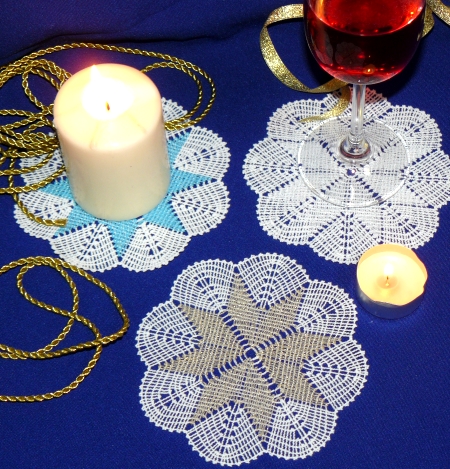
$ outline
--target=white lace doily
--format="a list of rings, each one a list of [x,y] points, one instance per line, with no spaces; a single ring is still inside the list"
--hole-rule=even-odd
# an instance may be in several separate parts
[[[313,194],[303,182],[299,174],[297,160],[300,143],[317,123],[300,123],[301,119],[320,114],[329,109],[336,103],[337,95],[329,95],[322,100],[303,100],[288,103],[277,110],[268,122],[268,136],[253,147],[246,156],[243,171],[248,184],[258,195],[257,216],[263,230],[276,239],[293,245],[308,245],[321,256],[332,261],[349,264],[357,262],[363,252],[375,245],[382,243],[397,243],[415,249],[432,238],[439,224],[439,208],[450,200],[450,158],[441,150],[441,133],[435,121],[423,111],[408,106],[393,106],[385,98],[371,90],[367,90],[366,101],[366,115],[383,121],[403,136],[409,150],[412,163],[408,171],[406,182],[398,192],[382,204],[363,208],[342,208],[326,202]],[[361,191],[368,190],[366,181],[361,179]],[[323,174],[328,184],[333,184],[330,174]],[[350,116],[351,110],[347,109],[343,116]]]
[[[42,189],[20,195],[20,198],[31,212],[46,219],[67,219],[66,227],[61,228],[39,224],[31,220],[16,206],[14,214],[19,225],[30,235],[48,240],[56,254],[71,264],[93,271],[104,271],[120,265],[134,271],[152,270],[166,264],[184,250],[192,236],[203,234],[215,227],[222,221],[228,211],[229,201],[227,189],[221,180],[229,165],[230,152],[222,139],[214,133],[204,128],[195,127],[179,132],[167,132],[168,149],[171,166],[171,182],[168,193],[161,203],[146,215],[132,220],[117,222],[106,221],[89,215],[75,203],[66,176],[62,177]],[[63,162],[58,150],[50,163],[40,170],[23,176],[26,184],[37,182],[52,174]],[[178,104],[163,99],[165,120],[170,120],[182,116],[185,112]],[[23,160],[22,166],[32,166],[44,157]]]
[[[138,353],[148,367],[140,388],[142,408],[149,419],[162,429],[185,433],[192,447],[208,461],[231,466],[251,461],[264,453],[287,459],[306,458],[324,446],[334,431],[339,410],[354,400],[366,382],[368,367],[364,352],[353,338],[357,318],[355,304],[343,290],[329,283],[309,279],[304,269],[289,258],[278,254],[259,254],[236,264],[219,260],[202,261],[185,269],[174,283],[170,300],[154,308],[143,320],[137,334]]]

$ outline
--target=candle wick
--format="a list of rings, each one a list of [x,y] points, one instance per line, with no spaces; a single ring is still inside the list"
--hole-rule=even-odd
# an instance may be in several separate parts
[[[389,278],[387,275],[386,278],[385,286],[388,287],[390,286],[389,282]]]
[[[110,106],[108,102],[106,102],[106,107],[107,111],[110,111]]]

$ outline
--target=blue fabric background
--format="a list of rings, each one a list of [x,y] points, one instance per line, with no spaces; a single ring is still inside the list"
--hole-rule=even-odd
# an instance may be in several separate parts
[[[256,216],[256,196],[242,178],[242,164],[249,149],[266,135],[266,125],[272,113],[286,102],[312,97],[286,88],[270,73],[259,51],[259,33],[270,11],[286,3],[278,0],[222,0],[86,1],[3,0],[0,34],[0,65],[45,46],[75,41],[93,41],[111,43],[171,54],[201,66],[214,78],[218,92],[215,106],[201,125],[219,134],[231,149],[231,164],[224,181],[230,191],[231,207],[224,222],[208,234],[193,238],[184,252],[168,265],[156,271],[138,274],[119,268],[97,275],[117,292],[131,319],[131,329],[121,341],[105,348],[98,365],[77,390],[59,399],[37,404],[0,404],[0,467],[24,469],[105,468],[199,469],[213,467],[192,451],[184,435],[163,431],[147,420],[139,404],[139,385],[146,368],[136,353],[135,336],[144,314],[169,297],[171,285],[184,268],[197,261],[218,258],[235,262],[262,252],[278,252],[296,259],[313,279],[327,280],[345,289],[354,298],[356,267],[326,262],[306,246],[289,246],[273,239],[260,229]],[[287,461],[264,455],[249,465],[252,469],[263,468],[353,469],[450,468],[449,417],[450,276],[449,261],[450,207],[442,208],[439,230],[431,241],[417,250],[429,271],[428,289],[421,307],[409,317],[394,322],[378,319],[360,309],[356,339],[362,344],[370,364],[368,382],[356,401],[340,412],[336,430],[327,446],[307,460]],[[394,103],[421,108],[436,120],[442,132],[444,152],[450,153],[450,104],[448,86],[450,63],[446,50],[450,36],[450,28],[437,19],[434,30],[425,38],[414,60],[401,75],[374,88]],[[30,351],[42,346],[58,334],[66,321],[28,306],[15,290],[13,274],[0,277],[0,341]],[[92,351],[69,357],[41,362],[0,360],[0,394],[35,393],[61,388],[74,379],[92,356]],[[270,33],[284,61],[301,80],[311,86],[325,82],[327,78],[313,61],[304,42],[302,22],[294,21],[271,27]],[[3,195],[0,200],[1,237],[0,266],[20,257],[53,254],[48,242],[30,237],[13,221],[13,199]],[[106,336],[121,326],[113,307],[101,292],[80,280],[81,313],[92,319]],[[149,63],[145,58],[97,51],[76,50],[49,57],[72,73],[96,62],[121,62],[140,68]],[[32,295],[69,309],[71,302],[67,288],[55,272],[44,269],[28,273],[25,282]],[[175,70],[158,70],[150,73],[163,95],[188,108],[195,102],[196,90],[190,79]],[[0,90],[0,108],[30,108],[17,79]],[[33,88],[44,102],[52,103],[56,92],[36,80]],[[70,343],[91,338],[87,332],[75,327]]]

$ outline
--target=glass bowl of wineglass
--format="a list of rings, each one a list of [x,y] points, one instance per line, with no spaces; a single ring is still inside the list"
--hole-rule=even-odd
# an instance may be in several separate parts
[[[353,85],[352,90],[352,107],[351,118],[337,117],[325,120],[315,126],[301,144],[298,155],[299,171],[305,183],[316,195],[333,204],[344,207],[366,207],[382,203],[398,192],[405,182],[410,164],[410,155],[402,135],[381,120],[369,116],[364,123],[365,92],[367,86],[387,80],[402,71],[414,55],[422,35],[424,20],[426,0],[304,0],[305,33],[309,47],[315,59],[323,69],[334,77]]]

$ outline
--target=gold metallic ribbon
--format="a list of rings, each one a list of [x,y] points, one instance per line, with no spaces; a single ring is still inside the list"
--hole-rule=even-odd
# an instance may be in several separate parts
[[[447,24],[450,25],[450,7],[447,6],[442,3],[442,1],[438,0],[427,0],[427,4],[429,8],[430,9],[443,21]]]
[[[333,79],[325,84],[315,88],[310,88],[306,86],[293,75],[284,64],[277,52],[270,38],[268,31],[268,26],[285,20],[294,19],[299,19],[303,18],[303,4],[294,4],[281,7],[273,11],[265,23],[260,35],[260,45],[263,56],[268,66],[278,79],[294,90],[312,93],[325,93],[338,90],[347,84],[339,79]]]
[[[350,101],[350,92],[346,82],[334,78],[323,85],[314,88],[310,88],[302,83],[299,79],[295,77],[285,65],[277,52],[269,35],[268,28],[271,25],[285,20],[302,19],[304,15],[303,8],[303,4],[291,4],[276,9],[270,14],[263,27],[260,34],[260,46],[263,57],[270,70],[285,85],[297,91],[312,93],[327,93],[341,89],[341,96],[337,104],[330,110],[319,116],[312,116],[302,121],[319,120],[325,119],[339,115],[346,109]],[[424,36],[430,32],[434,25],[433,12],[449,25],[450,23],[450,8],[443,5],[440,0],[428,0],[427,4],[423,34]]]

